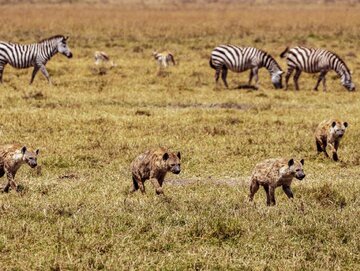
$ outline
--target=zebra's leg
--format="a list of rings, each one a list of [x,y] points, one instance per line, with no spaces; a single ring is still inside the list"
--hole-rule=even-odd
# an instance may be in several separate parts
[[[302,71],[298,69],[297,68],[294,76],[294,80],[295,88],[297,90],[299,90],[298,80],[300,76]]]
[[[253,67],[253,72],[255,79],[255,87],[258,88],[258,78],[259,80],[258,75],[258,69],[256,66],[254,69]]]
[[[294,69],[290,67],[289,66],[285,77],[285,90],[289,89],[288,88],[288,84],[289,78],[290,78],[292,73]]]
[[[3,83],[3,73],[6,63],[0,62],[0,84]]]
[[[49,74],[46,69],[45,65],[42,65],[40,68],[40,69],[42,73],[46,78],[47,79],[49,84],[52,84],[52,82],[51,82]]]
[[[322,71],[321,73],[320,71],[320,74],[316,84],[314,88],[315,91],[319,90],[318,89],[318,87],[321,81],[323,81],[324,92],[325,90],[326,92],[325,79],[326,81],[325,76],[327,72],[326,71]]]
[[[215,80],[216,86],[218,83],[218,82],[220,75],[221,70],[220,69],[216,69],[215,76]]]
[[[326,88],[326,76],[327,72],[324,72],[323,79],[323,91],[324,91],[328,90]]]
[[[227,76],[228,69],[225,67],[223,67],[222,70],[222,79],[226,88],[228,88],[228,85],[226,80]]]
[[[253,75],[253,71],[254,70],[250,69],[249,80],[248,85],[250,86],[252,81]]]
[[[39,66],[36,65],[36,67],[35,65],[32,73],[32,76],[30,82],[30,86],[32,84],[36,75],[39,70]]]

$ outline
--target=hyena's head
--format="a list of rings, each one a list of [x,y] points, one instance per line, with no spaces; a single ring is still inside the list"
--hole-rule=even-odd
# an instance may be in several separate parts
[[[67,44],[67,41],[69,37],[66,37],[62,36],[59,40],[58,38],[57,47],[58,52],[64,55],[69,58],[72,58],[73,56],[73,55]]]
[[[347,122],[333,121],[331,124],[330,130],[330,134],[331,134],[336,138],[340,139],[344,136],[347,126],[348,128],[348,124]]]
[[[271,74],[271,79],[273,84],[276,90],[277,89],[281,89],[283,87],[282,84],[282,77],[283,71],[279,70]]]
[[[38,149],[34,151],[30,151],[24,146],[23,148],[22,146],[21,152],[23,156],[23,161],[28,164],[31,168],[35,168],[37,165],[37,157],[39,153],[39,149]]]
[[[288,162],[289,170],[290,174],[292,174],[296,179],[301,180],[306,176],[303,170],[304,160],[304,159],[299,160],[301,161],[295,161],[294,159],[290,159]]]
[[[181,170],[180,166],[181,164],[180,159],[181,161],[181,155],[179,151],[177,154],[173,153],[169,153],[167,152],[165,153],[164,153],[162,158],[165,163],[167,171],[169,171],[175,174],[179,174]]]

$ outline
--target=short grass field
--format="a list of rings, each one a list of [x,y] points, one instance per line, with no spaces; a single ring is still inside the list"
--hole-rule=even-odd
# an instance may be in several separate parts
[[[338,4],[229,4],[213,1],[207,5],[190,1],[152,4],[149,0],[137,4],[82,4],[64,4],[4,5],[0,7],[0,40],[29,43],[57,34],[70,35],[68,43],[74,55],[72,60],[58,54],[46,66],[55,85],[49,86],[42,74],[38,74],[33,85],[29,86],[31,70],[17,70],[8,66],[4,70],[4,84],[0,86],[0,143],[17,142],[40,150],[38,171],[23,165],[17,175],[17,182],[25,187],[21,193],[0,194],[0,270],[354,270],[360,270],[360,93],[360,5]],[[344,59],[351,70],[358,90],[352,93],[343,88],[334,72],[327,74],[328,92],[312,92],[317,76],[304,73],[299,80],[301,91],[294,91],[292,78],[289,92],[273,89],[267,70],[260,70],[260,90],[239,89],[248,79],[248,72],[240,74],[228,73],[229,89],[214,86],[214,73],[208,63],[211,51],[215,46],[226,43],[262,48],[274,56],[285,71],[287,63],[278,56],[286,46],[303,45],[326,48],[334,51]],[[306,179],[293,182],[294,201],[288,200],[280,188],[276,192],[278,205],[267,208],[264,190],[259,190],[253,203],[248,202],[249,179],[253,167],[261,160],[274,157],[304,158]],[[178,176],[169,174],[164,185],[165,196],[156,196],[150,183],[146,183],[146,195],[128,193],[131,184],[130,163],[141,152],[160,145],[182,153],[182,172]],[[318,123],[333,117],[348,121],[349,127],[339,149],[340,162],[336,163],[317,155],[313,133]],[[172,51],[178,64],[159,75],[152,54],[155,49]],[[97,49],[107,52],[116,65],[112,68],[94,66],[93,54]]]

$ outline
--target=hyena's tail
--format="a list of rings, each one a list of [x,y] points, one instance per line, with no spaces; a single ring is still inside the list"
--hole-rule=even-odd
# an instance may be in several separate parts
[[[287,57],[286,56],[289,50],[289,47],[286,47],[286,48],[280,55],[281,58]]]
[[[212,64],[212,59],[210,56],[209,63],[209,64],[211,68],[216,70],[216,66],[214,66],[213,62]]]

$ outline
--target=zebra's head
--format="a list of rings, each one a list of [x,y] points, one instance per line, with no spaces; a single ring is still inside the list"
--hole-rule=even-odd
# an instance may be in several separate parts
[[[343,78],[342,81],[342,85],[349,91],[355,91],[355,85],[352,81],[351,78],[347,79]]]
[[[279,70],[274,72],[271,74],[271,79],[273,84],[276,89],[281,89],[283,87],[282,84],[282,77],[283,71]]]
[[[66,37],[62,36],[61,38],[57,40],[57,48],[58,52],[64,55],[69,58],[72,58],[73,56],[73,55],[69,48],[67,44],[67,41],[69,37]]]

